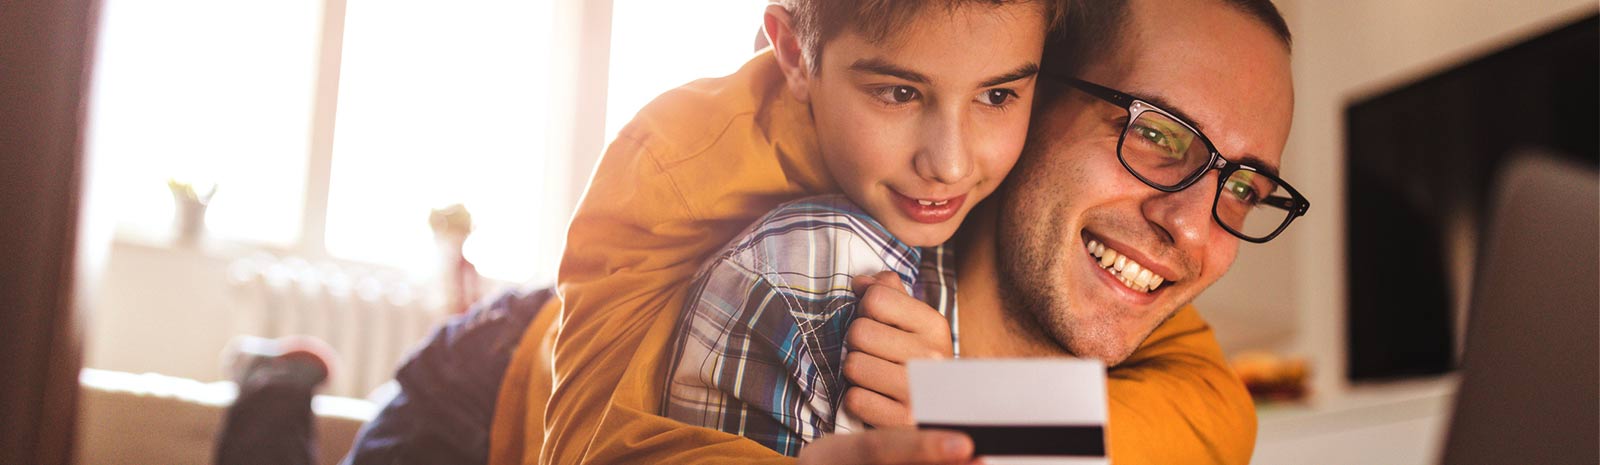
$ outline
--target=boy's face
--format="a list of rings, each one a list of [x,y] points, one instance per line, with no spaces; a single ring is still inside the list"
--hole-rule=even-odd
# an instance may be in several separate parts
[[[1043,13],[1036,3],[1013,3],[1002,6],[966,5],[950,10],[930,8],[884,40],[873,42],[848,29],[822,46],[820,70],[808,77],[806,88],[826,165],[844,192],[902,241],[917,247],[941,244],[952,235],[974,205],[992,193],[1016,161],[1026,137],[1037,69],[1046,33]]]

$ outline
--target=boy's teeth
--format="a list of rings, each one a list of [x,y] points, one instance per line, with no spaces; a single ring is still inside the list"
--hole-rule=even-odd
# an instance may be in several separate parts
[[[1095,240],[1090,240],[1086,247],[1088,252],[1098,259],[1098,265],[1129,288],[1142,292],[1150,292],[1164,283],[1166,279],[1141,265],[1137,262]]]
[[[949,200],[948,199],[944,200],[936,201],[917,199],[917,202],[922,206],[941,206],[947,204]]]

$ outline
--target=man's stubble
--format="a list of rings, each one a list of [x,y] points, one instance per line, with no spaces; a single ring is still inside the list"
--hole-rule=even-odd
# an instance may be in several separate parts
[[[1079,156],[1071,153],[1056,154],[1054,149],[1059,140],[1044,141],[1030,136],[1019,164],[999,193],[1000,213],[997,218],[995,240],[999,293],[1007,325],[1014,332],[1075,357],[1093,354],[1110,365],[1115,365],[1128,357],[1139,346],[1115,347],[1115,318],[1109,313],[1114,309],[1099,309],[1086,318],[1074,315],[1065,276],[1055,272],[1071,250],[1081,250],[1084,246],[1077,236],[1070,237],[1059,225],[1068,224],[1059,203],[1048,202],[1070,195],[1066,184],[1084,181],[1088,175],[1082,165],[1053,168],[1049,164],[1063,161],[1039,158],[1054,156]],[[1064,169],[1069,170],[1068,183],[1029,182],[1031,170]],[[1180,306],[1171,309],[1139,338],[1141,343],[1163,323],[1174,315]],[[1104,217],[1101,223],[1126,223],[1125,219]]]

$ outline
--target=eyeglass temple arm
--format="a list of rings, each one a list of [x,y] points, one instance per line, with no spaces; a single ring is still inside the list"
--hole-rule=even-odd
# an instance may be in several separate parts
[[[1261,200],[1261,203],[1292,212],[1297,216],[1303,215],[1308,211],[1309,202],[1299,201],[1291,197],[1283,196],[1270,196]]]
[[[1131,105],[1136,99],[1131,96],[1110,88],[1059,73],[1047,73],[1048,77],[1060,81],[1098,98],[1123,106]]]

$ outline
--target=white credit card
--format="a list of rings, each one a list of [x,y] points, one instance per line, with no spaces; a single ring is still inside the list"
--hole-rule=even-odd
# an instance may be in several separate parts
[[[1108,464],[1105,431],[1108,414],[1105,367],[1101,361],[1064,358],[1041,358],[1037,359],[991,359],[913,360],[908,363],[912,413],[919,427],[962,431],[973,437],[977,453],[991,464],[1059,464],[1066,465]]]

